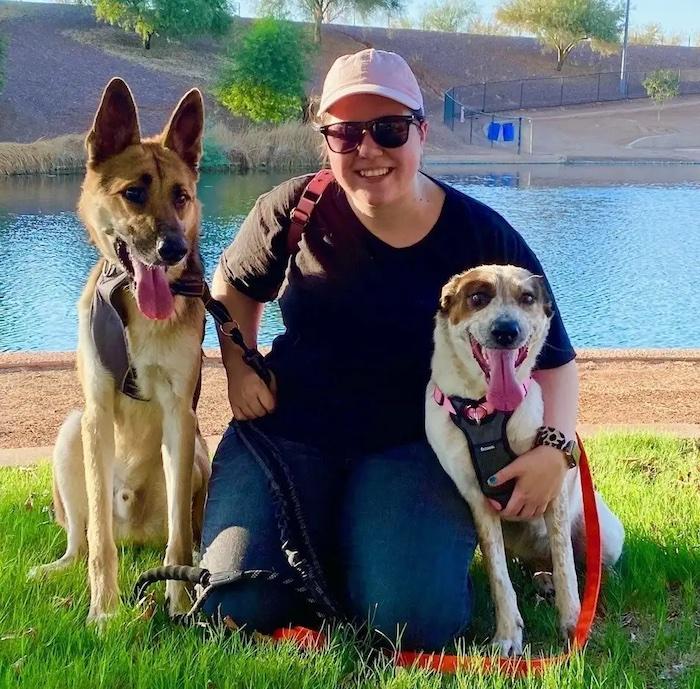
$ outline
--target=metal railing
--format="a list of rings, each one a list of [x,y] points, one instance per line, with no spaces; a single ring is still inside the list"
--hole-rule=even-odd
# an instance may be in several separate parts
[[[647,97],[643,84],[648,74],[655,70],[629,72],[625,83],[621,85],[619,73],[613,72],[571,76],[535,78],[472,84],[456,86],[445,93],[445,122],[449,127],[448,114],[454,119],[455,103],[469,111],[490,113],[494,112],[622,100]],[[678,69],[681,95],[700,94],[700,68],[694,69]]]

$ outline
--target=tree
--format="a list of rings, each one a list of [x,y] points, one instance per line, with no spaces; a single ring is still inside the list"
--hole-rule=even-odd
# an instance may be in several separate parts
[[[511,35],[511,33],[505,25],[495,20],[482,17],[481,15],[478,15],[471,20],[470,21],[467,30],[468,33],[487,35]]]
[[[660,69],[649,73],[642,83],[645,89],[647,94],[658,105],[657,117],[657,121],[660,121],[661,115],[661,111],[665,102],[680,95],[680,79],[678,71]]]
[[[287,0],[260,0],[257,3],[257,15],[261,17],[272,17],[276,19],[290,19],[291,14]]]
[[[309,70],[310,57],[313,47],[300,27],[290,22],[267,17],[256,21],[232,46],[229,62],[223,73],[216,91],[216,98],[231,111],[245,116],[256,122],[280,122],[293,119],[302,119],[305,100],[304,86]]]
[[[664,34],[661,26],[657,21],[646,25],[638,29],[631,31],[629,35],[629,43],[645,45],[662,45],[664,42]]]
[[[593,48],[601,52],[613,50],[618,43],[624,15],[622,4],[616,0],[507,0],[498,10],[496,16],[499,21],[534,34],[542,44],[555,48],[557,52],[557,70],[561,71],[563,65],[569,54],[578,43],[590,39]]]
[[[142,40],[145,49],[150,49],[152,37],[156,35],[166,35],[172,37],[187,36],[204,33],[219,34],[225,32],[230,20],[225,0],[95,0],[95,12],[98,19],[120,27],[127,31],[134,31]]]
[[[641,28],[631,32],[629,38],[630,43],[645,45],[683,45],[683,39],[680,34],[665,34],[662,27],[658,22],[653,22],[648,24]]]
[[[448,32],[465,32],[472,21],[478,17],[478,10],[474,0],[435,0],[424,8],[421,19],[422,30],[430,30]]]
[[[403,9],[402,0],[298,0],[301,8],[312,19],[314,26],[314,43],[321,44],[321,24],[330,22],[346,13],[355,11],[364,19],[374,12],[381,11],[395,13],[400,13]]]

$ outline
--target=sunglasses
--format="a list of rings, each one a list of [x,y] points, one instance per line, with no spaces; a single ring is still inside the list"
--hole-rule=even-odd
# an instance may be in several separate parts
[[[398,115],[394,116],[387,116],[364,122],[339,122],[317,127],[323,135],[331,151],[341,154],[346,154],[354,151],[361,145],[365,132],[369,132],[375,143],[384,148],[398,148],[407,142],[411,124],[421,125],[422,119],[414,115]]]

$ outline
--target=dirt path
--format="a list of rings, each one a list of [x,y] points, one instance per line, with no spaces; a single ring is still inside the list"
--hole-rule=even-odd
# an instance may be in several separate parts
[[[639,350],[581,350],[578,358],[581,377],[581,403],[580,424],[585,425],[628,424],[634,426],[671,425],[680,430],[693,424],[700,424],[700,350],[664,350],[651,352]],[[57,429],[69,409],[81,406],[81,393],[75,372],[73,355],[54,355],[0,354],[0,399],[3,405],[0,420],[0,448],[47,446],[53,444]],[[229,420],[224,373],[215,351],[206,361],[203,374],[203,390],[199,408],[200,423],[205,436],[220,435]]]

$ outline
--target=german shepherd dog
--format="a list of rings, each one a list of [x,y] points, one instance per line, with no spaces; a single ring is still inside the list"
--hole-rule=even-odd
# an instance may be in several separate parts
[[[86,141],[88,164],[77,211],[101,257],[89,277],[79,302],[78,371],[85,399],[85,410],[71,413],[59,431],[53,457],[53,488],[56,519],[67,531],[67,550],[61,559],[33,570],[33,575],[64,568],[87,550],[91,598],[88,621],[100,621],[114,612],[119,600],[116,541],[167,542],[164,564],[192,565],[193,530],[199,532],[210,470],[207,450],[198,428],[193,403],[200,375],[204,309],[202,300],[172,292],[174,285],[187,270],[201,273],[198,245],[201,206],[195,197],[204,116],[202,97],[196,88],[185,95],[175,109],[165,130],[154,138],[142,140],[133,96],[125,82],[116,77],[107,85]],[[129,396],[106,364],[95,333],[95,305],[101,278],[112,271],[125,278],[122,287],[114,293],[113,305],[123,324],[135,394]],[[170,614],[182,610],[188,603],[184,585],[169,581],[166,592]],[[110,348],[115,338],[107,338]]]
[[[553,586],[561,633],[568,640],[576,624],[581,609],[573,553],[582,556],[585,552],[582,497],[578,467],[569,471],[560,494],[550,503],[543,515],[521,522],[502,521],[497,513],[487,505],[471,457],[470,444],[445,407],[445,400],[451,400],[477,402],[478,407],[463,406],[460,413],[480,425],[490,421],[497,410],[512,410],[505,426],[505,440],[515,455],[522,455],[533,447],[537,430],[543,423],[544,406],[540,385],[529,377],[549,331],[552,305],[544,280],[521,267],[486,264],[455,276],[444,286],[435,325],[431,380],[426,391],[426,434],[440,462],[471,508],[495,604],[496,630],[493,642],[504,656],[522,654],[523,623],[507,568],[506,551],[535,569],[553,573],[537,582],[549,595]],[[619,559],[624,543],[624,528],[599,494],[595,493],[600,522],[604,564],[609,568]],[[494,451],[495,444],[476,446],[476,452]]]

